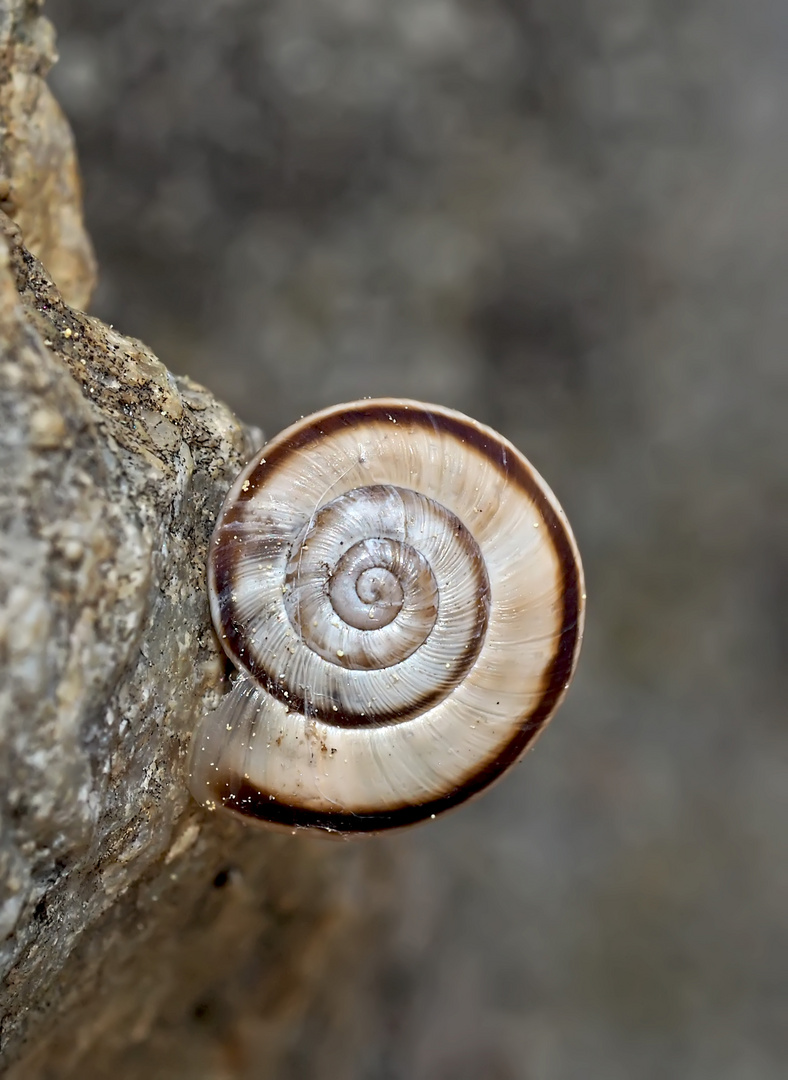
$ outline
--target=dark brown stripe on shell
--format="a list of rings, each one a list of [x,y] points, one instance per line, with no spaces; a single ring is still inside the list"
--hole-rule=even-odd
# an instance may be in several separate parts
[[[296,828],[309,827],[340,833],[373,833],[404,827],[436,816],[480,793],[497,779],[522,756],[553,714],[569,680],[578,643],[581,598],[578,566],[567,531],[550,504],[543,498],[540,504],[544,521],[551,533],[562,570],[563,611],[556,653],[546,671],[541,698],[532,712],[522,718],[518,731],[502,751],[491,761],[469,775],[463,783],[451,792],[424,803],[379,811],[358,813],[316,811],[283,803],[256,789],[235,772],[212,785],[212,792],[220,804],[255,820]]]
[[[395,716],[345,711],[335,702],[321,706],[307,699],[303,691],[277,679],[260,658],[246,649],[246,629],[231,617],[237,559],[232,546],[232,526],[228,527],[225,518],[221,519],[217,533],[220,543],[212,542],[210,562],[212,588],[230,617],[222,619],[223,646],[270,695],[295,712],[341,728],[375,727],[407,721],[437,704],[462,682],[475,662],[483,645],[488,624],[490,597],[490,585],[482,553],[464,524],[455,514],[441,505],[440,509],[448,524],[453,521],[463,533],[474,554],[473,563],[477,578],[475,631],[470,635],[466,647],[440,682],[409,703],[406,708],[399,708]],[[391,485],[372,485],[371,489],[386,489]],[[258,543],[247,539],[246,543]]]
[[[469,445],[491,461],[507,478],[515,480],[527,494],[534,499],[537,492],[541,495],[541,490],[516,450],[503,444],[500,438],[491,437],[474,422],[458,415],[447,415],[401,404],[385,407],[372,401],[338,410],[312,423],[296,429],[288,438],[279,442],[274,438],[270,449],[264,449],[265,461],[260,463],[247,478],[249,486],[238,494],[239,503],[252,499],[271,473],[280,467],[293,452],[304,449],[323,437],[330,436],[340,429],[369,424],[397,423],[450,434],[461,443]]]
[[[477,591],[477,634],[471,636],[464,650],[444,680],[410,703],[407,709],[400,708],[394,717],[347,712],[338,707],[336,711],[331,707],[320,708],[292,687],[281,682],[272,676],[254,655],[245,650],[245,628],[232,621],[223,623],[224,647],[231,657],[241,661],[248,673],[273,697],[287,706],[288,710],[342,728],[377,727],[403,722],[421,714],[447,696],[453,688],[461,683],[475,662],[483,644],[488,618],[490,591],[489,581],[484,566],[480,564],[480,587]],[[225,598],[233,592],[235,560],[225,544],[214,547],[212,565],[212,583],[218,597]],[[338,669],[339,674],[347,669]]]

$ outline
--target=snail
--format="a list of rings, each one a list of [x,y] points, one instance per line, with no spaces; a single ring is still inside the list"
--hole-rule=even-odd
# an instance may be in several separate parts
[[[209,809],[225,808],[258,823],[347,834],[377,832],[426,820],[478,793],[522,757],[560,704],[574,670],[581,640],[585,597],[580,557],[567,518],[547,485],[518,449],[491,429],[447,408],[397,398],[341,404],[302,419],[271,440],[245,467],[233,485],[216,522],[208,557],[209,599],[215,630],[238,675],[216,710],[203,716],[194,734],[189,783],[194,797]]]

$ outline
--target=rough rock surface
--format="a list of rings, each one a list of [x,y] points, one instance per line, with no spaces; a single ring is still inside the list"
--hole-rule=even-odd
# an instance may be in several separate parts
[[[344,995],[379,910],[368,870],[378,856],[346,845],[260,833],[206,815],[190,801],[183,781],[194,713],[216,702],[226,670],[211,628],[205,589],[205,555],[212,522],[230,479],[261,434],[243,427],[227,408],[189,379],[176,379],[143,344],[66,305],[53,277],[76,304],[86,303],[93,278],[92,251],[81,225],[77,177],[69,130],[40,77],[52,56],[52,36],[35,3],[0,3],[0,164],[6,213],[0,212],[0,979],[0,1072],[17,1080],[164,1075],[169,1077],[282,1076],[308,1045],[333,1045],[332,1061],[350,1052],[359,1017]]]
[[[184,781],[186,751],[194,712],[215,702],[225,669],[207,615],[204,564],[211,523],[230,477],[250,448],[248,435],[227,409],[189,379],[174,379],[145,346],[66,306],[38,262],[21,246],[17,227],[3,217],[3,262],[0,268],[0,537],[0,916],[4,1061],[22,1057],[13,1076],[105,1076],[126,1066],[128,1044],[143,1044],[157,1062],[170,1029],[192,1023],[203,1034],[178,1043],[183,1076],[220,1075],[214,1055],[230,1055],[236,1075],[245,1075],[250,1044],[261,1038],[270,1067],[290,1025],[281,1016],[300,1011],[343,932],[359,931],[354,898],[362,882],[357,852],[346,846],[268,836],[208,818],[189,801]],[[229,1000],[239,992],[238,967],[243,973],[243,993],[261,1001],[254,1032],[235,1032]],[[249,1075],[270,1075],[257,1063]]]
[[[56,59],[53,27],[39,12],[44,0],[4,0],[0,5],[0,124],[3,128],[0,143],[0,206],[21,226],[27,247],[44,262],[68,303],[80,308],[86,307],[95,283],[96,269],[92,246],[82,223],[81,187],[71,129],[43,78]]]

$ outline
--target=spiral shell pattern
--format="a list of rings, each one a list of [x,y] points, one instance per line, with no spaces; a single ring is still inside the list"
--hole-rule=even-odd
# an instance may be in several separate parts
[[[548,487],[519,452],[498,434],[449,409],[387,399],[342,405],[306,418],[279,435],[252,460],[233,485],[217,522],[209,556],[209,591],[214,625],[240,676],[217,710],[203,718],[195,734],[190,784],[199,801],[266,823],[349,832],[372,832],[428,818],[484,788],[522,755],[557,707],[572,674],[581,638],[584,596],[580,558],[563,512]]]

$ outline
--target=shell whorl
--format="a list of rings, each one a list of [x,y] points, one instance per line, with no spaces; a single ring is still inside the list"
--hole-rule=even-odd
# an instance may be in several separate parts
[[[306,418],[279,435],[250,462],[231,489],[216,525],[209,556],[209,590],[213,620],[227,654],[243,674],[215,712],[204,717],[194,737],[191,790],[203,804],[227,807],[258,821],[347,832],[372,832],[430,817],[482,789],[520,757],[560,702],[574,667],[581,637],[584,595],[580,559],[565,516],[549,489],[521,454],[498,434],[451,410],[388,398],[339,406]]]

